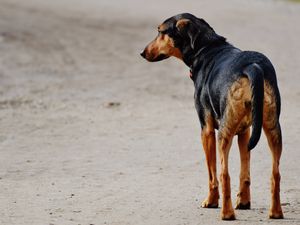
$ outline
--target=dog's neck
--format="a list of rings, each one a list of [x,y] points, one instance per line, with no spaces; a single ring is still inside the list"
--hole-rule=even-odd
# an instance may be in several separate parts
[[[189,51],[183,52],[183,62],[189,67],[190,71],[190,77],[193,81],[194,80],[196,79],[197,73],[203,64],[208,62],[209,61],[213,60],[213,56],[209,56],[209,53],[214,50],[217,49],[227,46],[231,46],[228,42],[224,41],[221,42],[215,42],[202,46],[197,49],[190,49]]]
[[[190,78],[193,80],[195,78],[193,73],[194,71],[194,69],[196,65],[195,65],[198,60],[197,60],[205,50],[206,49],[210,46],[204,46],[201,48],[194,54],[193,55],[190,59],[189,61],[191,61],[186,63],[186,65],[189,67],[190,71]]]

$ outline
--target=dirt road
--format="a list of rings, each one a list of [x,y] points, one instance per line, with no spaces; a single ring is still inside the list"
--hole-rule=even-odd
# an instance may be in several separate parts
[[[271,159],[264,135],[252,154],[251,168],[252,178],[252,209],[248,211],[236,211],[237,219],[233,224],[300,224],[300,150],[299,128],[300,112],[300,41],[300,5],[291,2],[250,0],[206,1],[151,1],[125,0],[121,1],[95,0],[54,0],[50,1],[36,0],[0,0],[0,224],[7,225],[103,225],[149,225],[224,224],[219,217],[220,209],[212,210],[199,208],[201,201],[206,197],[208,176],[200,140],[200,128],[193,102],[193,85],[188,76],[188,68],[174,58],[157,64],[148,64],[139,55],[140,50],[156,35],[156,26],[166,18],[180,12],[189,12],[206,19],[217,32],[227,37],[229,41],[242,49],[261,51],[271,59],[277,71],[282,98],[282,114],[281,119],[284,142],[283,156],[281,161],[282,181],[281,195],[286,220],[276,221],[267,219],[270,197],[270,185]],[[233,202],[238,189],[239,163],[238,148],[235,142],[230,153],[230,168]]]

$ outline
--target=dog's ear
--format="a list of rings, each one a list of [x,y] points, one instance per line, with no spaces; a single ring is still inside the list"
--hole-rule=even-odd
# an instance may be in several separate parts
[[[184,34],[184,33],[189,37],[190,41],[190,45],[193,50],[195,47],[195,43],[197,39],[200,35],[200,29],[197,29],[196,25],[190,20],[188,19],[181,19],[177,21],[176,25],[177,31],[178,29],[179,33]]]
[[[178,20],[176,24],[176,28],[180,31],[182,31],[190,22],[190,20],[186,19],[181,19],[179,20]]]

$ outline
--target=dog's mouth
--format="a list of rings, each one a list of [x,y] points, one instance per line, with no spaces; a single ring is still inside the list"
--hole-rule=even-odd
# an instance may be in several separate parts
[[[151,62],[156,62],[161,61],[170,57],[169,55],[163,53],[159,54],[158,55],[153,53],[154,52],[150,52],[145,49],[146,50],[144,50],[139,54],[148,61]]]
[[[155,62],[163,60],[169,58],[169,56],[165,54],[159,54],[161,55],[157,55],[159,56],[154,59]]]
[[[148,58],[146,56],[146,59],[150,62],[156,62],[161,61],[165,59],[169,58],[169,56],[165,54],[160,54],[156,57],[152,57]]]

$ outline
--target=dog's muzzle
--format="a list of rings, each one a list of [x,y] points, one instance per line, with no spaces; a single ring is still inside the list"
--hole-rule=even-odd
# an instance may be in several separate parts
[[[146,54],[144,49],[140,54],[143,58],[146,58]]]

